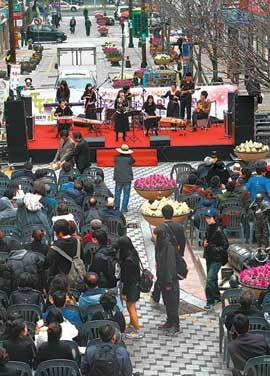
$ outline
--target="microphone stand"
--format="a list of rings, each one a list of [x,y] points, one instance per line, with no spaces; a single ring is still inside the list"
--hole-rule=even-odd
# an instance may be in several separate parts
[[[105,83],[110,82],[111,84],[111,80],[108,74],[107,76],[103,82],[98,86],[97,86],[95,90],[96,90],[99,101],[99,105],[101,108],[102,104],[102,100],[103,98],[99,93],[100,86],[101,88]]]

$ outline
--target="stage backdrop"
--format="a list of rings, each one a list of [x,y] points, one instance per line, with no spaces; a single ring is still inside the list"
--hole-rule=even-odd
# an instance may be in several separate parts
[[[234,92],[238,89],[236,85],[219,85],[217,86],[197,86],[193,98],[193,106],[195,106],[196,102],[199,99],[201,90],[205,90],[209,93],[209,98],[212,102],[211,111],[211,115],[219,119],[223,120],[223,111],[228,109],[228,92]],[[48,108],[44,108],[43,103],[54,103],[56,92],[54,89],[41,89],[39,90],[33,90],[23,91],[22,94],[26,96],[32,96],[33,110],[33,114],[36,120],[36,124],[45,124],[54,121],[53,117],[54,107]],[[143,90],[142,88],[131,88],[131,92],[133,95],[133,107],[141,107],[143,102],[147,97],[149,95],[153,95],[155,99],[156,103],[162,103],[167,108],[167,99],[161,97],[163,96],[170,87],[148,87]],[[99,88],[99,98],[101,107],[110,108],[114,107],[114,101],[117,95],[118,89],[106,88]],[[80,97],[81,99],[82,92],[77,90],[71,89],[70,102],[81,102]],[[71,107],[74,115],[78,115],[84,113],[83,103],[82,106]],[[161,114],[166,115],[165,111]]]

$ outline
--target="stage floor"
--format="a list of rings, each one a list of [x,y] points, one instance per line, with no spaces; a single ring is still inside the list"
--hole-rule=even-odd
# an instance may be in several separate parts
[[[175,131],[163,130],[159,132],[159,136],[166,135],[170,136],[171,146],[173,147],[186,146],[192,147],[193,146],[211,146],[218,145],[220,146],[233,145],[233,139],[226,137],[223,124],[216,125],[212,125],[208,130],[199,129],[195,132],[191,132],[191,127],[188,127],[186,131],[179,130]],[[30,152],[32,151],[53,150],[57,149],[59,144],[59,138],[56,138],[56,128],[52,125],[34,125],[34,139],[28,141],[28,148]],[[123,142],[121,136],[120,137],[118,142],[115,141],[115,134],[110,125],[107,126],[103,125],[100,133],[96,134],[95,132],[89,132],[87,128],[73,127],[73,131],[81,131],[83,137],[90,137],[103,136],[105,139],[105,148],[109,149],[121,146]],[[141,129],[135,129],[134,135],[132,130],[127,133],[127,138],[126,143],[132,148],[145,148],[150,147],[150,137],[146,137]]]

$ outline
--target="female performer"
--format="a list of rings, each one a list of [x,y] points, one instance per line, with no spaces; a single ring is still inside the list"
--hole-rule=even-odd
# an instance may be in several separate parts
[[[85,90],[81,98],[81,100],[84,100],[85,112],[86,118],[89,119],[97,119],[96,110],[96,103],[97,99],[95,91],[93,89],[92,85],[89,83],[88,83],[85,88]]]
[[[115,128],[116,137],[116,141],[118,141],[118,138],[119,132],[123,132],[123,140],[126,141],[126,131],[129,131],[128,107],[128,102],[126,99],[124,90],[120,90],[118,93],[117,98],[116,98],[114,107],[116,111],[114,116]]]
[[[146,131],[145,136],[148,136],[149,132],[150,129],[154,129],[156,135],[158,135],[158,121],[156,115],[155,110],[156,112],[156,105],[154,101],[154,99],[152,95],[148,95],[147,99],[142,108],[144,117],[144,124]],[[152,118],[152,117],[156,117],[156,118]]]
[[[64,80],[63,79],[60,83],[60,87],[57,90],[56,96],[56,100],[59,104],[62,101],[69,102],[70,96],[70,90],[66,81]]]
[[[177,89],[176,84],[172,84],[170,90],[168,90],[166,94],[161,97],[164,98],[169,98],[169,102],[167,108],[167,117],[179,118],[179,107],[180,93]]]

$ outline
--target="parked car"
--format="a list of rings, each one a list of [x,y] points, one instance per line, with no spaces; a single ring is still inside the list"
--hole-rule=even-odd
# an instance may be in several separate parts
[[[61,11],[68,11],[75,12],[79,10],[80,8],[80,6],[76,4],[70,4],[70,3],[65,1],[61,1],[60,3]]]
[[[116,17],[116,19],[120,19],[121,17],[128,18],[129,16],[129,6],[127,5],[120,5],[117,10],[115,15]]]
[[[31,39],[34,42],[57,42],[59,43],[64,41],[67,39],[67,35],[63,32],[56,30],[53,26],[45,24],[38,28],[38,26],[34,25],[32,25],[28,26],[27,31],[27,40]]]
[[[84,0],[67,0],[65,1],[71,5],[75,5],[82,6],[84,5]]]

